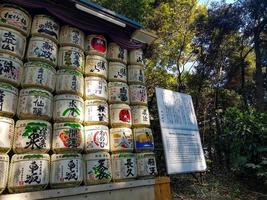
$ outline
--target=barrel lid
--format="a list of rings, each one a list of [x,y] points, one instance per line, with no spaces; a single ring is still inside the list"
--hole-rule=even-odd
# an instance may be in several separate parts
[[[63,128],[69,127],[73,128],[80,129],[80,130],[84,128],[83,127],[80,123],[72,122],[62,122],[60,123],[54,123],[53,127],[54,129]]]
[[[34,15],[34,18],[38,18],[43,17],[44,18],[48,18],[52,20],[56,23],[58,23],[58,21],[53,17],[49,15],[42,14],[41,14]]]
[[[8,162],[9,160],[9,156],[6,154],[0,154],[0,161],[3,161]]]
[[[147,109],[148,111],[148,106],[142,105],[132,105],[134,106],[130,106],[131,110],[140,109]]]
[[[90,54],[86,56],[86,60],[89,59],[93,59],[104,60],[106,63],[107,61],[104,57],[97,55],[92,55]]]
[[[26,95],[29,96],[27,95],[40,96],[47,97],[51,99],[53,98],[53,97],[52,93],[49,92],[43,89],[35,88],[29,88],[25,89],[21,89],[20,92],[21,97],[22,95]]]
[[[126,83],[122,82],[109,82],[108,85],[108,87],[127,87],[128,89],[128,85]]]
[[[146,152],[142,153],[136,153],[136,157],[138,158],[151,157],[155,157],[155,153],[153,152]]]
[[[13,123],[14,125],[14,120],[11,118],[0,116],[0,122],[2,122]]]
[[[13,8],[17,9],[23,12],[31,19],[31,16],[28,11],[21,7],[13,4],[2,4],[1,6],[0,4],[0,9],[2,7],[6,7]]]
[[[11,162],[22,160],[26,160],[24,161],[29,160],[50,160],[50,156],[47,154],[14,154],[12,157]]]
[[[110,105],[110,109],[129,109],[130,111],[130,106],[126,104],[110,104],[109,107]]]
[[[131,88],[135,88],[146,89],[146,86],[145,86],[138,84],[134,84],[132,85],[129,86],[130,90]]]
[[[128,153],[124,152],[126,153],[118,153],[112,154],[111,158],[112,156],[113,159],[116,158],[114,159],[119,158],[135,158],[135,154],[133,153]]]
[[[96,99],[92,99],[94,100],[85,100],[85,105],[90,104],[104,104],[108,106],[107,102],[104,100]]]
[[[110,61],[109,64],[109,66],[115,65],[119,66],[126,67],[126,65],[120,62],[116,62]]]
[[[86,154],[83,156],[84,160],[93,160],[106,159],[110,159],[110,154],[107,152],[95,152],[97,153],[92,153]]]
[[[1,30],[3,30],[14,33],[18,35],[20,36],[18,37],[24,38],[22,39],[26,40],[26,36],[25,36],[21,33],[18,31],[14,29],[5,27],[1,27],[0,31]]]
[[[0,82],[0,89],[4,89],[5,91],[5,89],[9,91],[10,92],[15,93],[13,94],[18,95],[18,89],[10,84],[2,82]]]
[[[62,70],[58,70],[57,73],[59,75],[64,75],[65,74],[70,75],[74,75],[83,77],[83,74],[80,72],[75,70],[65,69],[60,69]]]
[[[52,65],[45,62],[39,61],[32,61],[24,63],[24,67],[41,67],[51,70],[55,73],[56,73],[56,71],[54,67]]]
[[[77,95],[71,94],[58,94],[60,95],[55,95],[54,97],[54,101],[63,100],[71,100],[69,99],[73,100],[76,100],[84,102],[83,98]]]
[[[39,125],[41,126],[46,125],[50,127],[51,127],[51,123],[47,121],[43,120],[20,120],[16,121],[16,127],[20,126],[22,124],[27,124],[34,123],[35,125]]]
[[[107,81],[103,78],[101,77],[92,76],[88,77],[85,77],[85,81],[102,81],[107,83]]]
[[[79,48],[71,46],[63,46],[59,48],[59,51],[69,51],[69,50],[73,51],[77,51],[81,53],[82,55],[84,51]]]
[[[0,53],[0,57],[1,57],[12,60],[12,61],[16,62],[20,65],[22,66],[23,64],[23,62],[19,59],[16,57],[9,54],[4,53]]]
[[[45,37],[39,36],[33,36],[30,38],[30,42],[33,41],[37,40],[40,41],[50,42],[54,44],[56,47],[57,45],[57,43],[50,39]]]
[[[130,65],[127,65],[128,69],[130,68],[135,69],[133,68],[143,69],[145,67],[141,65],[132,64],[128,64]]]
[[[152,133],[152,130],[149,128],[134,128],[133,131],[136,132],[140,132],[138,131],[142,132],[141,131]]]
[[[84,130],[86,131],[95,130],[105,130],[109,131],[109,130],[108,126],[102,125],[86,125],[88,126],[84,126]]]
[[[63,159],[61,160],[65,159],[63,160],[68,159],[80,159],[82,158],[81,154],[75,153],[66,153],[62,154],[52,154],[51,157],[51,161],[59,160]]]
[[[123,128],[119,127],[121,128],[112,128],[110,129],[110,133],[115,132],[132,132],[132,129],[130,128]]]

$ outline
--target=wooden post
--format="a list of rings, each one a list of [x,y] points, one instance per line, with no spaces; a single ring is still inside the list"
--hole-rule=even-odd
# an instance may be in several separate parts
[[[155,180],[155,200],[169,200],[173,199],[171,197],[170,178],[166,176],[165,176],[163,177],[156,177]]]

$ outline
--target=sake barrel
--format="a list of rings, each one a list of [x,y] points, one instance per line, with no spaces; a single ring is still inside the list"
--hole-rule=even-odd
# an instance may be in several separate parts
[[[9,168],[9,156],[6,154],[0,154],[0,194],[4,191],[7,185],[8,176]]]
[[[0,25],[3,26],[15,29],[23,34],[23,35],[28,36],[29,36],[31,26],[31,22],[32,22],[30,14],[27,11],[22,8],[15,5],[7,4],[3,4],[1,5],[0,6]]]
[[[8,54],[2,53],[0,53],[0,81],[6,82],[11,84],[15,86],[17,86],[20,84],[23,71],[23,64],[21,60],[20,60],[16,57]]]
[[[111,152],[128,151],[133,151],[134,145],[132,130],[129,128],[111,128],[110,131],[110,148]]]
[[[118,154],[113,154],[111,155],[112,171],[112,177],[113,181],[120,181],[125,180],[132,179],[137,177],[137,172],[136,157],[134,153],[116,153]]]
[[[18,120],[16,123],[15,129],[15,133],[13,145],[13,151],[16,153],[47,153],[51,148],[52,131],[52,127],[50,123],[46,121],[40,120]]]
[[[128,65],[128,84],[144,84],[145,82],[145,78],[143,66],[137,65]]]
[[[14,128],[15,124],[13,119],[4,117],[0,117],[0,151],[2,153],[8,153],[12,147],[14,132]]]
[[[108,102],[113,104],[114,103],[122,103],[129,104],[129,88],[127,84],[122,82],[109,82],[108,85]]]
[[[152,152],[148,152],[146,153],[138,153],[136,154],[137,160],[137,176],[140,177],[148,177],[155,176],[157,174],[157,170],[156,163],[155,154]]]
[[[39,36],[48,38],[54,41],[54,42],[58,42],[59,30],[59,24],[53,17],[45,15],[35,15],[33,19],[31,30],[31,35],[34,36]]]
[[[56,80],[56,92],[57,94],[68,93],[78,95],[82,97],[83,97],[84,91],[84,79],[82,73],[79,72],[79,71],[63,69],[64,70],[59,70],[57,71]]]
[[[125,64],[127,64],[127,50],[121,47],[115,43],[111,42],[113,43],[109,43],[108,48],[107,59],[111,61],[116,61],[121,62]]]
[[[31,37],[29,43],[26,58],[27,56],[27,60],[31,61],[35,61],[34,60],[46,62],[54,66],[58,65],[57,64],[57,53],[58,49],[57,44],[53,41],[47,38],[41,37]]]
[[[131,106],[132,120],[132,126],[135,127],[149,127],[150,125],[150,118],[148,108],[147,106]]]
[[[60,30],[59,41],[60,45],[63,46],[73,46],[79,48],[83,50],[84,48],[84,40],[85,36],[83,32],[80,30],[74,27],[67,25],[63,26],[62,26]]]
[[[84,119],[84,99],[76,95],[66,94],[61,94],[63,95],[58,95],[54,96],[54,108],[53,117],[54,121],[59,122],[64,122],[69,121],[78,122],[82,123]]]
[[[110,107],[110,123],[111,127],[131,127],[132,123],[131,110],[129,106],[125,104],[111,104]]]
[[[106,57],[107,51],[107,42],[103,35],[89,35],[86,37],[85,44],[85,48],[86,54],[96,55],[100,55],[101,56]]]
[[[83,73],[84,69],[84,55],[83,50],[80,49],[75,47],[67,46],[63,46],[65,47],[60,47],[58,55],[58,66],[60,69],[63,68],[77,70]]]
[[[84,181],[85,185],[101,184],[105,183],[109,183],[111,180],[112,169],[111,168],[111,160],[110,156],[108,152],[97,152],[95,153],[86,154],[83,156],[84,164],[85,162],[84,169]]]
[[[136,152],[147,151],[153,151],[154,149],[154,142],[153,137],[152,130],[148,128],[135,128],[134,130],[133,128],[134,138],[134,142],[135,150]]]
[[[17,107],[18,95],[18,89],[9,84],[0,82],[0,116],[6,116],[11,117],[15,115]]]
[[[106,59],[100,56],[96,55],[87,55],[86,58],[85,69],[85,73],[84,71],[85,76],[98,76],[107,79],[107,72],[108,68],[107,61]]]
[[[84,129],[84,134],[85,140],[84,138],[85,144],[85,150],[87,153],[99,151],[109,151],[110,147],[109,140],[109,129],[107,126],[99,125],[93,125],[89,126],[85,126]]]
[[[147,90],[145,86],[141,85],[130,85],[129,88],[130,104],[133,105],[147,105]]]
[[[105,79],[98,77],[86,77],[85,80],[85,98],[88,99],[97,99],[106,100],[108,99],[107,94],[107,83]]]
[[[54,91],[55,87],[56,79],[56,70],[50,64],[43,62],[35,61],[31,61],[33,62],[28,62],[24,64],[24,71],[22,80],[21,84],[23,88],[32,87],[38,87],[43,88],[51,92]]]
[[[108,81],[123,82],[127,83],[127,72],[126,65],[122,63],[116,62],[109,62],[108,79]]]
[[[36,88],[27,88],[29,89],[24,89],[20,90],[19,102],[18,104],[17,115],[19,119],[37,119],[50,120],[52,116],[53,106],[53,95],[49,92],[45,90]]]
[[[10,193],[25,192],[44,190],[47,186],[49,182],[50,162],[50,156],[47,154],[14,154],[12,157],[11,161],[8,182],[8,189]]]
[[[129,53],[128,63],[134,65],[134,64],[143,66],[144,64],[143,57],[143,53],[142,49],[133,49],[135,50],[131,50]]]
[[[13,29],[8,28],[4,27],[1,27],[0,32],[0,53],[5,53],[18,57],[19,59],[23,59],[24,57],[26,45],[26,37],[19,32]]]
[[[107,101],[99,100],[86,100],[85,103],[84,125],[108,125],[109,121],[109,115],[108,104],[105,102]]]
[[[51,167],[50,180],[50,184],[51,188],[58,188],[73,187],[78,186],[82,183],[83,179],[83,167],[82,158],[81,154],[53,154],[51,157]]]
[[[71,152],[81,152],[84,148],[84,132],[83,127],[81,124],[72,122],[66,122],[62,123],[54,123],[53,130],[52,150],[56,153]]]

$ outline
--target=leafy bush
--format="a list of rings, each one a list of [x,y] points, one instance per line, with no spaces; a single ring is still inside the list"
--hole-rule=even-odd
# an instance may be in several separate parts
[[[224,148],[223,149],[224,153],[229,161],[230,166],[232,170],[240,172],[246,173],[246,175],[255,175],[267,183],[267,113],[260,113],[251,108],[245,111],[242,111],[236,107],[232,107],[227,109],[223,116],[223,134],[219,137],[219,141]]]

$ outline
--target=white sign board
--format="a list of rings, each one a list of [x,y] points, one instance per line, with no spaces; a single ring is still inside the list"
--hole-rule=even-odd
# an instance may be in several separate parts
[[[156,88],[156,92],[158,109],[160,120],[161,130],[163,142],[165,156],[167,165],[167,170],[168,174],[202,171],[206,171],[206,164],[199,134],[198,127],[193,105],[191,96],[188,95],[159,88]]]

